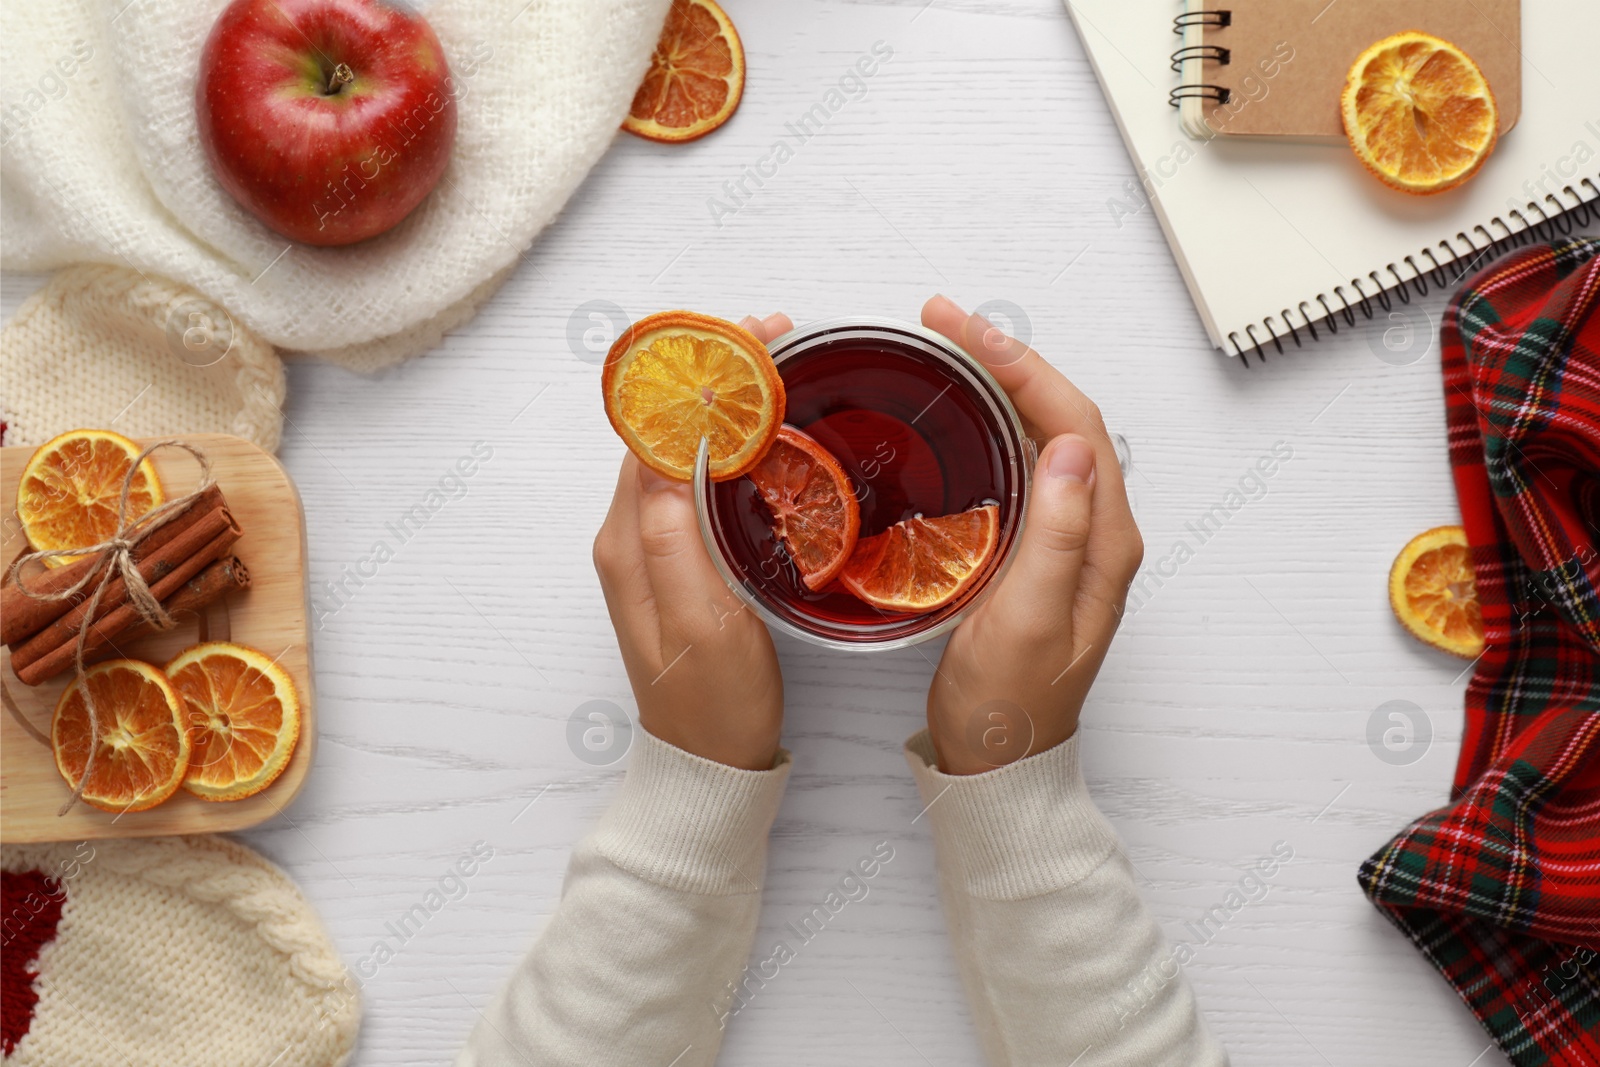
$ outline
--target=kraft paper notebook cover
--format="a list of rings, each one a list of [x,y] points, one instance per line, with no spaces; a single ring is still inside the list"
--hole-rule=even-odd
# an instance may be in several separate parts
[[[1595,0],[1538,0],[1521,11],[1521,115],[1472,180],[1433,196],[1413,196],[1390,189],[1369,175],[1348,147],[1257,137],[1220,137],[1198,142],[1185,135],[1167,93],[1177,80],[1170,67],[1174,21],[1186,8],[1179,0],[1068,0],[1067,7],[1126,143],[1133,163],[1213,344],[1233,355],[1300,345],[1374,317],[1384,320],[1399,303],[1435,289],[1454,290],[1464,275],[1514,244],[1588,227],[1600,216],[1600,3]]]
[[[1345,143],[1337,103],[1350,66],[1364,49],[1381,38],[1409,29],[1427,32],[1456,44],[1479,65],[1495,94],[1502,137],[1517,123],[1521,108],[1521,0],[1190,0],[1173,27],[1181,33],[1181,45],[1171,58],[1181,81],[1171,95],[1179,102],[1183,128],[1194,137],[1225,136],[1279,137]]]

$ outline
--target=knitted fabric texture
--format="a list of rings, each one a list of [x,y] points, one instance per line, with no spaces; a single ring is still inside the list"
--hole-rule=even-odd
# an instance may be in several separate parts
[[[0,871],[0,915],[4,922],[3,950],[0,954],[0,1053],[9,1056],[30,1027],[38,996],[36,986],[38,957],[44,945],[54,940],[65,896],[55,879],[39,871],[20,871],[15,873]]]
[[[279,348],[316,354],[357,369],[372,370],[427,350],[449,326],[468,318],[557,212],[611,142],[647,67],[669,0],[441,0],[423,8],[449,59],[460,124],[452,159],[438,186],[406,220],[384,235],[346,248],[321,249],[290,243],[238,206],[214,179],[198,142],[193,90],[200,52],[224,1],[54,0],[0,8],[0,141],[0,230],[5,268],[39,272],[83,261],[113,264],[176,280],[229,309],[237,323]]]
[[[58,433],[82,427],[108,428],[133,437],[206,432],[232,433],[273,452],[279,445],[285,389],[284,367],[272,347],[238,324],[213,302],[182,286],[120,267],[86,264],[58,272],[47,285],[24,303],[0,333],[0,421],[5,422],[4,445],[37,446]]]
[[[347,1062],[360,1024],[357,989],[306,900],[280,870],[250,849],[222,838],[206,836],[5,847],[0,859],[6,878],[32,871],[47,878],[60,908],[54,938],[41,938],[33,989],[38,999],[14,1050],[4,1059],[8,1067],[167,1067],[173,1064],[272,1064],[276,1067],[331,1067]],[[8,954],[13,924],[24,930],[35,919],[26,907],[7,928]]]
[[[1450,455],[1483,617],[1487,645],[1466,692],[1466,726],[1450,805],[1419,819],[1363,865],[1358,878],[1369,897],[1439,969],[1517,1067],[1600,1065],[1600,597],[1600,240],[1590,239],[1528,248],[1501,260],[1470,279],[1446,311],[1442,344]]]

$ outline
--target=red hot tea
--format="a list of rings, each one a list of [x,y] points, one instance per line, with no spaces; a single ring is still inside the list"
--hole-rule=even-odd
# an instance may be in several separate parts
[[[999,539],[988,573],[953,603],[918,615],[889,612],[858,599],[836,585],[809,591],[770,526],[771,520],[752,483],[743,477],[711,485],[697,476],[697,504],[710,555],[737,592],[777,628],[818,644],[855,649],[903,646],[944,633],[964,617],[1008,561],[1021,527],[1034,451],[1003,391],[982,366],[943,337],[919,327],[882,320],[850,319],[815,323],[779,338],[769,347],[788,394],[785,421],[811,436],[841,462],[860,505],[862,539],[872,536],[907,518],[953,514],[988,504],[999,507]]]

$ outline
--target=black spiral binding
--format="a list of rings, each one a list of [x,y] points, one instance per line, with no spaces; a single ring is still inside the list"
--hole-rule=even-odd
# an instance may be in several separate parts
[[[1176,109],[1184,99],[1193,98],[1210,99],[1219,105],[1228,103],[1232,93],[1227,87],[1205,83],[1184,83],[1169,92],[1169,104]],[[1210,60],[1221,66],[1229,65],[1231,58],[1230,50],[1219,46],[1202,44],[1185,46],[1170,54],[1171,70],[1180,71],[1186,60]],[[1184,12],[1175,18],[1173,32],[1181,37],[1187,28],[1197,26],[1219,28],[1231,25],[1231,9],[1216,9]]]
[[[1192,59],[1215,61],[1219,66],[1228,66],[1231,60],[1231,49],[1213,45],[1194,45],[1181,48],[1171,54],[1171,69],[1176,72],[1181,70],[1182,62]]]
[[[1169,91],[1169,104],[1175,108],[1180,106],[1182,100],[1186,98],[1204,98],[1213,100],[1220,105],[1228,102],[1231,97],[1231,91],[1225,87],[1208,84],[1187,83]]]
[[[1600,221],[1599,174],[1562,187],[1558,194],[1548,192],[1541,201],[1531,201],[1474,227],[1400,260],[1315,296],[1314,301],[1301,301],[1295,309],[1284,308],[1259,322],[1246,325],[1242,339],[1237,331],[1227,335],[1233,352],[1249,368],[1251,352],[1264,362],[1268,345],[1283,354],[1283,340],[1292,340],[1296,348],[1302,347],[1301,330],[1317,341],[1319,326],[1336,335],[1340,320],[1353,329],[1358,311],[1366,320],[1374,316],[1374,304],[1386,314],[1393,307],[1392,298],[1409,305],[1413,295],[1425,297],[1431,289],[1450,289],[1501,253],[1537,241],[1551,241],[1571,235]]]
[[[1231,25],[1231,10],[1224,9],[1187,11],[1174,18],[1174,33],[1180,36],[1191,26],[1209,26],[1215,28],[1222,28]]]

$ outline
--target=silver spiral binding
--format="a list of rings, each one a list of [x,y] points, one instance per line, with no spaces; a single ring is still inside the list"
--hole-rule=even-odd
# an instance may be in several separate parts
[[[1336,335],[1342,318],[1346,327],[1354,328],[1358,311],[1366,320],[1374,316],[1374,304],[1386,314],[1393,307],[1392,298],[1409,305],[1413,296],[1425,297],[1431,289],[1450,289],[1501,253],[1537,241],[1551,241],[1570,236],[1600,220],[1599,173],[1568,185],[1538,201],[1530,201],[1451,237],[1355,279],[1273,314],[1245,327],[1243,338],[1237,331],[1227,334],[1233,353],[1249,368],[1251,352],[1264,362],[1268,345],[1283,354],[1283,339],[1292,340],[1296,348],[1303,347],[1300,334],[1304,330],[1313,342],[1319,339],[1319,327]]]

